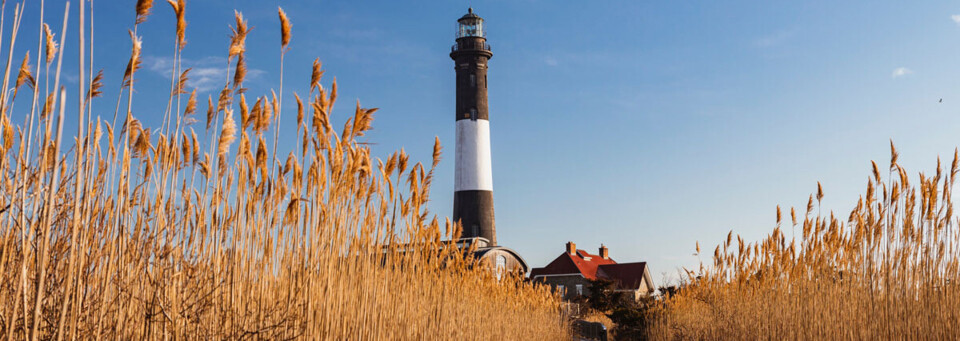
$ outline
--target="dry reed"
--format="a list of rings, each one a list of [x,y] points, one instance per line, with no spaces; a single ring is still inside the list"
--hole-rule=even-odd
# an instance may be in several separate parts
[[[319,60],[313,63],[308,97],[297,97],[297,151],[276,151],[283,90],[262,96],[248,109],[242,88],[247,23],[238,11],[227,57],[237,57],[233,79],[226,79],[215,103],[209,96],[204,139],[193,130],[197,108],[197,90],[187,89],[189,68],[182,70],[180,52],[186,44],[186,2],[168,0],[176,17],[173,77],[162,127],[153,131],[133,115],[134,80],[141,61],[138,27],[149,16],[153,1],[136,3],[131,54],[123,76],[112,123],[92,115],[91,102],[102,94],[103,72],[93,75],[92,23],[84,15],[93,3],[79,0],[79,50],[80,78],[76,136],[62,142],[67,92],[59,83],[69,3],[65,13],[59,44],[46,22],[39,25],[37,64],[33,72],[25,56],[12,89],[4,78],[4,95],[26,84],[32,89],[32,106],[19,125],[13,118],[12,98],[2,98],[0,158],[0,326],[0,335],[9,339],[355,339],[359,340],[430,339],[560,339],[566,334],[557,296],[516,276],[498,279],[449,241],[458,235],[458,226],[441,222],[426,210],[430,182],[442,150],[437,139],[430,169],[419,163],[411,165],[402,149],[384,162],[373,157],[367,144],[358,139],[371,129],[374,109],[358,107],[339,133],[330,123],[336,96],[336,81],[324,89]],[[281,8],[281,62],[290,42],[290,22]],[[124,95],[127,101],[121,130],[114,132]],[[16,7],[14,23],[22,17],[22,6]],[[16,29],[7,38],[12,52]],[[190,96],[181,111],[181,94]],[[272,132],[273,148],[266,146]]]
[[[957,339],[960,335],[960,236],[951,198],[951,190],[958,174],[958,156],[956,151],[950,169],[944,172],[939,160],[933,176],[921,173],[918,182],[911,182],[906,169],[897,163],[898,153],[892,143],[889,175],[884,179],[875,162],[865,192],[847,217],[814,214],[814,198],[818,208],[824,189],[818,182],[816,196],[810,196],[806,213],[799,222],[793,207],[790,214],[797,236],[781,231],[778,207],[778,222],[772,233],[760,242],[748,243],[730,232],[726,241],[714,250],[713,263],[687,274],[687,283],[680,293],[662,301],[651,316],[650,337],[657,339]]]

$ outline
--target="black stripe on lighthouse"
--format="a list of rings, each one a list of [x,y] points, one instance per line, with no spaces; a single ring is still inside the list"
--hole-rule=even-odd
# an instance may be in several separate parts
[[[466,190],[464,191],[456,191],[454,198],[454,217],[461,222],[463,230],[462,234],[462,238],[481,237],[488,239],[492,245],[496,245],[496,236],[494,216],[493,197],[493,191],[473,190]]]

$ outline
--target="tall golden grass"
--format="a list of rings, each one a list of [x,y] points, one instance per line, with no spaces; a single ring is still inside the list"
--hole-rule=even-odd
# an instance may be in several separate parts
[[[187,6],[183,0],[167,0],[177,19],[170,93],[134,92],[143,43],[137,32],[152,13],[153,1],[139,0],[130,24],[131,51],[112,118],[100,118],[91,107],[101,95],[103,75],[93,72],[91,2],[79,1],[75,9],[67,2],[59,32],[49,26],[40,10],[35,60],[25,57],[19,69],[10,68],[24,4],[14,4],[12,32],[0,32],[0,43],[9,55],[0,98],[0,284],[0,335],[8,339],[320,339],[353,340],[438,339],[560,339],[565,333],[558,297],[515,276],[498,281],[450,241],[458,235],[457,226],[431,215],[426,209],[433,172],[442,154],[437,139],[430,167],[411,161],[402,149],[385,160],[375,159],[362,138],[370,128],[375,110],[356,106],[340,130],[334,128],[331,117],[337,97],[336,81],[324,87],[319,59],[313,63],[307,93],[295,93],[297,125],[281,132],[283,82],[277,92],[252,97],[244,90],[246,41],[251,28],[238,11],[227,50],[229,78],[216,96],[208,96],[206,117],[199,117],[202,101],[188,85],[189,71],[180,60],[187,41]],[[59,83],[66,35],[77,36],[81,85],[69,91]],[[147,128],[132,111],[137,96],[158,96],[168,100],[160,128]],[[291,22],[280,9],[280,66],[291,39]],[[19,89],[33,96],[29,108],[12,106]],[[296,151],[277,151],[280,134],[292,137]],[[76,135],[63,139],[65,120],[75,120]],[[76,117],[66,117],[68,98],[77,95]],[[67,31],[72,16],[79,20],[79,32]],[[10,85],[12,69],[19,73]]]
[[[891,158],[888,169],[882,169],[875,162],[864,193],[848,216],[821,215],[819,206],[824,194],[819,183],[816,195],[810,195],[805,211],[790,210],[790,226],[782,228],[783,213],[777,207],[777,227],[764,240],[751,244],[732,234],[713,251],[713,263],[696,271],[688,271],[688,284],[676,295],[661,302],[651,316],[650,335],[656,339],[957,339],[960,335],[960,235],[951,200],[951,190],[958,174],[958,156],[956,152],[948,170],[944,171],[938,158],[936,172],[931,175],[920,173],[918,182],[911,182],[908,171],[898,163],[898,153],[891,142]]]

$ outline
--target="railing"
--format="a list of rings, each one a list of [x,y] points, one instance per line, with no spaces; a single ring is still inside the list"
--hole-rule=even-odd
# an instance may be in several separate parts
[[[475,50],[492,51],[490,45],[485,42],[466,41],[462,41],[462,42],[455,44],[451,47],[451,52],[471,50]]]

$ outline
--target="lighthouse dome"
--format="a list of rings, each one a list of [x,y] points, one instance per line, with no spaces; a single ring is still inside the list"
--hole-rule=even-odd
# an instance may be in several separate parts
[[[477,14],[473,13],[472,7],[470,8],[468,8],[468,13],[461,17],[459,20],[474,18],[483,20]]]

